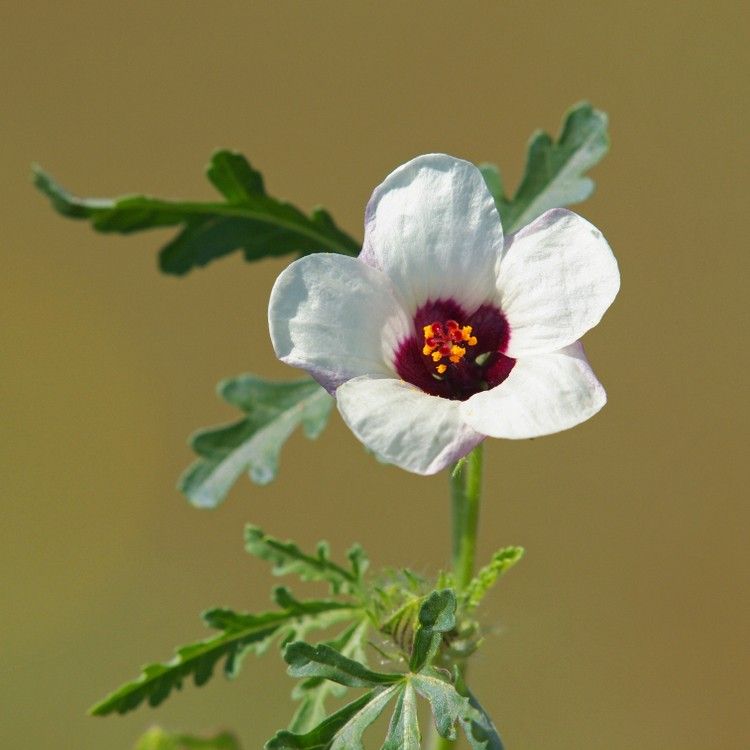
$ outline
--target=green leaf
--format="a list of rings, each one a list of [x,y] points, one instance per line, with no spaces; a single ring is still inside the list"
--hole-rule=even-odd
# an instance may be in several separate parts
[[[242,474],[247,472],[255,483],[263,485],[273,480],[278,472],[279,458],[283,444],[300,424],[309,438],[316,438],[327,424],[333,401],[326,391],[310,378],[286,382],[272,382],[253,375],[243,375],[220,382],[218,389],[220,396],[247,414],[241,421],[220,427],[201,430],[191,437],[191,446],[200,457],[181,477],[178,485],[193,505],[210,509],[222,502],[232,486]]]
[[[470,610],[476,608],[499,577],[512,567],[523,557],[524,548],[516,546],[510,546],[496,551],[490,562],[479,570],[475,577],[471,580],[462,594],[464,606]]]
[[[349,560],[352,570],[353,575],[360,584],[363,582],[364,576],[369,566],[369,560],[363,548],[358,544],[354,544],[347,553],[347,557]]]
[[[484,719],[466,696],[462,696],[443,674],[431,668],[427,668],[418,674],[411,677],[412,683],[417,692],[429,701],[438,733],[443,737],[450,740],[456,740],[456,724],[460,723],[465,730],[474,750],[489,750],[494,747],[486,740],[478,739],[473,730],[473,724],[477,723],[479,728]]]
[[[426,598],[419,611],[418,620],[410,662],[410,668],[412,672],[417,672],[430,663],[438,649],[444,633],[455,627],[456,621],[455,617],[457,604],[455,593],[450,588],[439,591],[434,591]]]
[[[241,204],[251,199],[255,195],[265,195],[264,183],[261,173],[252,168],[244,156],[235,152],[223,150],[214,154],[206,171],[207,177],[220,193],[232,204]]]
[[[499,170],[492,164],[479,165],[488,187],[495,198],[506,234],[514,233],[528,224],[549,209],[571,205],[587,199],[594,192],[595,182],[585,174],[601,160],[609,149],[608,119],[606,114],[583,102],[573,107],[565,116],[560,136],[556,142],[546,132],[538,131],[533,134],[529,143],[526,168],[520,184],[513,198],[509,199],[504,196]]]
[[[472,693],[464,687],[463,691],[458,684],[457,689],[468,698],[471,706],[476,711],[471,717],[460,717],[459,720],[473,750],[504,750],[502,742],[494,724],[487,713]]]
[[[392,685],[387,687],[378,687],[345,706],[327,718],[312,730],[304,734],[296,734],[287,730],[280,731],[264,745],[267,750],[362,750],[361,737],[363,732],[380,714],[386,705],[400,689],[402,685]]]
[[[203,614],[206,624],[223,632],[210,638],[178,648],[174,659],[165,663],[155,663],[145,666],[137,679],[122,686],[90,709],[92,715],[102,716],[116,712],[122,714],[127,713],[146,701],[152,706],[160,705],[174,689],[181,689],[184,680],[191,676],[197,686],[203,685],[212,677],[216,664],[223,659],[225,673],[229,678],[237,675],[244,656],[251,651],[259,653],[267,649],[274,638],[294,637],[302,629],[313,627],[324,628],[344,618],[351,617],[351,609],[343,611],[340,602],[332,602],[328,612],[318,605],[314,614],[303,616],[297,611],[278,611],[259,614],[239,614],[227,609],[212,609]]]
[[[182,734],[168,733],[157,726],[147,731],[139,740],[135,746],[134,750],[240,750],[240,745],[235,736],[227,732],[223,732],[209,738],[203,738]]]
[[[410,681],[407,681],[398,699],[390,722],[387,736],[381,750],[420,750],[421,735],[418,720],[415,691]]]
[[[348,571],[330,560],[330,552],[327,542],[319,542],[314,556],[304,553],[297,545],[290,541],[282,541],[267,534],[261,529],[253,525],[247,525],[245,529],[245,549],[250,553],[273,564],[273,573],[278,576],[294,574],[304,581],[322,581],[328,583],[334,593],[357,591],[359,583],[359,573],[364,553],[358,552],[355,558],[358,562],[353,564],[353,571]]]
[[[337,610],[344,610],[351,611],[353,608],[352,604],[343,601],[329,600],[299,600],[294,597],[289,589],[285,587],[276,587],[273,592],[273,599],[278,606],[290,613],[296,616],[315,616],[319,614]]]
[[[180,233],[161,250],[159,267],[166,273],[180,275],[240,248],[248,261],[294,252],[298,254],[325,251],[357,256],[361,245],[336,226],[329,214],[321,209],[315,209],[309,217],[292,205],[267,195],[261,175],[238,153],[222,150],[214,154],[207,168],[207,176],[227,202],[199,202],[164,200],[142,195],[133,195],[112,199],[78,198],[64,189],[39,167],[34,167],[34,181],[37,188],[49,198],[54,208],[65,217],[88,220],[96,231],[126,234],[158,227],[182,226]]]
[[[296,733],[304,733],[310,730],[325,718],[325,703],[328,697],[339,694],[345,690],[340,684],[322,678],[315,677],[306,679],[299,683],[292,696],[301,699],[300,705],[289,725],[289,730]],[[370,627],[370,622],[367,614],[363,612],[363,619],[350,625],[335,639],[326,643],[345,656],[352,658],[362,663],[366,663],[365,645]]]
[[[325,644],[314,646],[301,641],[288,644],[284,652],[284,659],[289,664],[288,673],[294,677],[327,679],[349,687],[373,687],[386,684],[392,684],[402,679],[404,675],[396,673],[383,673],[372,671],[358,661],[349,658]]]
[[[331,750],[363,750],[362,737],[364,732],[380,715],[390,700],[403,689],[403,685],[393,685],[376,694],[373,699],[345,724],[339,731],[331,744]]]
[[[247,650],[272,638],[277,632],[282,624],[291,618],[285,612],[273,612],[260,615],[246,615],[236,627],[228,627],[219,635],[177,649],[176,655],[170,662],[150,664],[144,667],[138,679],[124,685],[90,709],[90,714],[100,716],[116,712],[122,714],[134,709],[146,699],[151,706],[160,705],[174,689],[180,689],[185,678],[192,676],[196,685],[200,686],[211,678],[216,662],[226,658],[225,669],[229,675],[235,672],[241,655]],[[210,612],[206,618],[217,625]]]

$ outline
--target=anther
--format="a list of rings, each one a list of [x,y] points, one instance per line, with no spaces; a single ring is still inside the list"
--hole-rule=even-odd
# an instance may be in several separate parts
[[[466,354],[466,346],[476,346],[477,338],[472,335],[472,326],[460,326],[458,322],[452,319],[441,323],[437,321],[423,327],[424,338],[423,355],[430,357],[435,365],[436,372],[441,375],[447,371],[448,365],[441,361],[445,357],[453,364],[459,364]]]

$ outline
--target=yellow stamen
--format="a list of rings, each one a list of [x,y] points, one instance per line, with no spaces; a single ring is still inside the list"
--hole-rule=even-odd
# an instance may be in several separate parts
[[[477,344],[477,338],[474,336],[472,336],[467,339],[467,343],[471,346],[473,346]]]
[[[442,357],[441,353],[438,351],[434,351],[436,352],[432,352],[431,357],[434,362],[438,362]]]
[[[443,374],[447,369],[447,365],[443,364],[441,364],[436,367],[438,374]]]
[[[450,361],[455,364],[459,363],[465,354],[466,353],[466,349],[457,345],[455,345],[451,348],[451,352],[449,358]]]
[[[432,353],[433,349],[433,347],[428,346],[430,345],[425,345],[422,351],[423,355],[428,356]]]
[[[464,326],[461,330],[462,339],[465,341],[469,341],[471,336],[472,331],[472,327],[470,326]]]
[[[423,327],[423,330],[425,338],[430,338],[434,336],[434,330],[432,325],[427,325]]]

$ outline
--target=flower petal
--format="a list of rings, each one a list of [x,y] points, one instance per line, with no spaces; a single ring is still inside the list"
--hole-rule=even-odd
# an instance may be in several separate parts
[[[393,171],[373,193],[366,210],[364,246],[359,258],[367,264],[383,271],[402,295],[407,312],[413,314],[417,307],[429,300],[453,298],[471,312],[485,302],[495,299],[495,268],[503,247],[503,235],[499,214],[479,170],[471,163],[441,154],[431,154],[416,158]]]
[[[599,321],[619,290],[620,278],[616,260],[601,233],[585,219],[566,209],[552,209],[508,239],[504,256],[499,268],[498,281],[501,308],[509,323],[511,332],[507,355],[515,358],[525,355],[556,351],[576,341]]]
[[[459,413],[459,402],[429,395],[401,380],[361,377],[348,381],[336,391],[337,404],[344,420],[357,437],[382,460],[418,474],[434,474],[470,452],[484,437],[463,423]]]
[[[478,431],[488,436],[515,439],[536,437],[568,429],[588,419],[600,410],[606,402],[606,393],[589,366],[582,345],[578,342],[557,352],[520,358],[506,380],[495,388],[475,395],[461,404],[461,415],[465,422]]]
[[[400,339],[409,334],[410,322],[395,299],[391,285],[382,273],[350,257],[334,254],[321,253],[306,256],[290,264],[275,281],[269,304],[269,324],[272,342],[277,355],[283,362],[305,369],[330,392],[350,378],[366,374],[391,377],[393,353]]]

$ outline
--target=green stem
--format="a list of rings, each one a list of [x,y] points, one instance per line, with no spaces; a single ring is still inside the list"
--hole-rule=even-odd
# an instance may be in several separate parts
[[[464,590],[474,575],[480,502],[482,485],[483,452],[481,442],[465,459],[462,463],[454,468],[451,474],[451,486],[453,529],[452,561],[455,587],[458,593]],[[430,745],[431,750],[454,750],[458,742],[449,740],[437,734],[433,725],[432,739]],[[466,664],[460,664],[461,673],[465,676]]]
[[[456,590],[460,592],[468,585],[474,574],[482,478],[482,444],[480,443],[451,474],[451,486],[453,517],[453,571]]]

